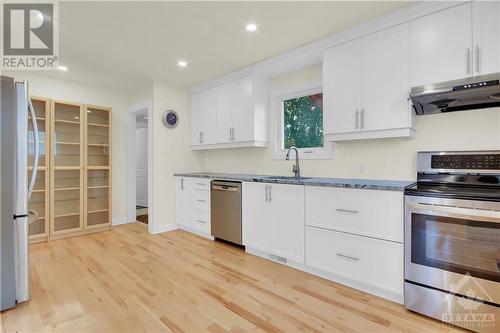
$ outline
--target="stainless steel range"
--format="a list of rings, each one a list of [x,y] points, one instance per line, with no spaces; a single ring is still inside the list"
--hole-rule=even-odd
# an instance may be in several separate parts
[[[417,183],[405,189],[405,307],[410,310],[424,314],[454,325],[461,326],[477,332],[500,332],[500,151],[477,151],[473,152],[418,152],[417,157]]]

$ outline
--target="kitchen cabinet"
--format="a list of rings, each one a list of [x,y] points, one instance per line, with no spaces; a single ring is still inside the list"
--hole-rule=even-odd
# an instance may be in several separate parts
[[[472,73],[472,7],[471,2],[461,5],[426,16],[415,20],[410,23],[411,59],[411,85],[416,86],[469,77]]]
[[[210,180],[208,179],[187,177],[176,177],[176,222],[181,229],[198,234],[199,235],[210,238],[211,231],[210,212]]]
[[[490,2],[474,1],[432,14],[415,20],[410,23],[411,57],[411,68],[412,86],[416,86],[500,72],[500,5],[497,1]]]
[[[371,190],[307,186],[305,188],[306,225],[319,228],[351,233],[398,242],[403,242],[403,192]]]
[[[193,182],[192,178],[184,177],[176,177],[176,223],[181,227],[189,229],[193,229],[194,225],[193,220]]]
[[[258,146],[263,147],[267,145],[266,111],[268,95],[266,79],[256,75],[250,75],[230,81],[204,91],[195,93],[191,97],[191,141],[192,149],[207,149]]]
[[[476,1],[472,3],[473,17],[472,16],[473,27],[473,75],[482,75],[500,72],[500,2],[496,1]]]
[[[323,69],[324,91],[324,127],[325,139],[331,141],[338,141],[377,138],[411,136],[413,133],[412,112],[407,100],[409,87],[408,24],[404,24],[338,46],[326,51],[324,55]]]
[[[294,185],[273,184],[269,186],[269,200],[273,208],[270,238],[270,253],[300,263],[304,263],[304,186]]]
[[[339,46],[329,50],[324,54],[323,71],[324,74],[323,99],[324,106],[323,115],[324,132],[325,136],[332,134],[353,132],[358,130],[358,120],[361,101],[361,68],[360,64],[361,52],[361,41],[354,41]]]
[[[403,249],[404,193],[399,191],[390,191],[311,186],[305,186],[305,209],[306,241],[305,245],[306,265],[312,267],[320,274],[329,274],[330,278],[357,288],[397,301],[402,302],[403,270]]]
[[[242,212],[243,234],[243,242],[245,246],[298,263],[304,263],[304,187],[299,185],[268,184],[260,183],[243,183]]]
[[[243,182],[242,187],[242,241],[245,246],[264,252],[269,252],[270,242],[269,231],[272,215],[272,205],[268,198],[268,184]]]
[[[399,243],[389,242],[362,236],[310,227],[306,227],[306,264],[315,269],[330,274],[337,280],[352,286],[356,284],[365,290],[401,302],[403,293],[403,245]]]
[[[200,92],[191,95],[191,145],[207,145],[216,143],[217,139],[217,129],[216,125],[217,117],[217,89],[215,88]]]
[[[30,244],[46,241],[49,239],[50,201],[50,179],[49,175],[50,171],[49,157],[50,141],[50,99],[31,97],[36,119],[34,120],[37,124],[39,135],[39,161],[37,169],[37,175],[31,198],[29,200],[28,207],[30,212],[36,215],[36,221],[29,223],[29,240]],[[34,171],[34,159],[35,137],[33,125],[33,121],[30,114],[28,121],[28,179],[30,179]]]

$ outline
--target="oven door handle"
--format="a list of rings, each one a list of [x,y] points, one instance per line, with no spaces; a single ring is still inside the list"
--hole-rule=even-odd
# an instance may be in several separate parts
[[[436,215],[479,221],[491,222],[496,223],[500,223],[500,211],[459,207],[450,206],[433,204],[407,203],[407,207],[413,212],[423,213],[429,215]]]

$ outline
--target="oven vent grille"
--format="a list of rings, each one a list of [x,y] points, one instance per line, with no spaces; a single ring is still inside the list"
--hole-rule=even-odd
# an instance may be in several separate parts
[[[269,258],[276,261],[286,264],[287,264],[287,258],[279,256],[273,254],[269,254]]]

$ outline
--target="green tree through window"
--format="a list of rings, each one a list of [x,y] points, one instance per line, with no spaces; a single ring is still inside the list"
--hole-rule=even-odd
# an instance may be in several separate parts
[[[319,148],[323,147],[323,116],[322,111],[323,107],[322,98],[322,93],[311,95],[285,100],[283,101],[284,123],[284,149],[288,149],[292,146],[299,148]]]

